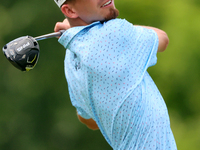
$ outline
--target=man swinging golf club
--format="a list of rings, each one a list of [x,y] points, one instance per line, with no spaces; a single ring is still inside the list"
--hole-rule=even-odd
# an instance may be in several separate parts
[[[152,79],[148,73],[147,68],[156,64],[157,60],[156,54],[165,50],[169,42],[167,34],[163,31],[154,27],[142,26],[136,26],[123,19],[115,19],[118,15],[118,11],[115,7],[114,0],[54,0],[66,17],[63,22],[58,22],[55,26],[55,31],[66,30],[58,40],[66,48],[65,65],[65,72],[71,101],[77,110],[78,117],[81,122],[85,124],[91,129],[99,129],[107,141],[114,150],[177,150],[173,134],[171,130],[169,117],[166,105],[160,93]]]

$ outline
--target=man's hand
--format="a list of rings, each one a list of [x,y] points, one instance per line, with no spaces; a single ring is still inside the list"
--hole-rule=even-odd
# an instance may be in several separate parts
[[[85,119],[81,117],[81,116],[77,114],[78,118],[80,121],[81,122],[84,124],[90,129],[94,130],[98,130],[99,128],[96,123],[93,119]]]
[[[71,27],[67,19],[66,19],[62,22],[57,22],[54,28],[54,31],[57,32],[60,30],[66,30],[70,28]]]

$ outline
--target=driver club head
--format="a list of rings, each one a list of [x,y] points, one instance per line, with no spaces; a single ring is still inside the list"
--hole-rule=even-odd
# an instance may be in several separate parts
[[[3,47],[3,52],[6,57],[11,63],[13,65],[17,68],[23,71],[28,71],[33,69],[37,63],[39,56],[40,51],[38,41],[55,37],[58,37],[62,35],[65,31],[66,30],[60,30],[60,31],[52,33],[47,34],[40,36],[34,38],[30,36],[26,36],[20,37],[10,42]]]
[[[11,64],[22,71],[28,71],[33,69],[37,63],[39,56],[40,51],[38,42],[32,37],[30,36],[22,36],[24,37],[20,37],[10,42],[3,47],[3,49],[2,49],[4,54]]]

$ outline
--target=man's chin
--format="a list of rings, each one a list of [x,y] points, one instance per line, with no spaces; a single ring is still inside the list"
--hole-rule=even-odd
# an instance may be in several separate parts
[[[106,16],[104,21],[106,21],[117,18],[119,14],[119,11],[115,8],[110,8],[110,13]]]
[[[115,8],[110,8],[109,13],[104,19],[100,20],[94,20],[89,23],[88,24],[98,21],[102,22],[102,23],[110,20],[115,19],[118,17],[119,13],[119,11]]]

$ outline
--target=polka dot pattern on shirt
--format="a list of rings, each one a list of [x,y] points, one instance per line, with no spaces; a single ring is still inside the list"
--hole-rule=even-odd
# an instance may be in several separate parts
[[[176,145],[170,127],[169,118],[166,106],[162,97],[155,84],[147,72],[147,68],[156,64],[157,60],[158,37],[154,31],[141,27],[133,25],[125,20],[115,19],[104,23],[97,22],[85,27],[78,27],[67,30],[62,36],[59,41],[67,49],[65,59],[65,73],[69,88],[70,97],[73,105],[81,116],[87,119],[92,118],[96,121],[103,135],[109,144],[116,150],[131,149],[135,150],[148,149],[176,149]]]

